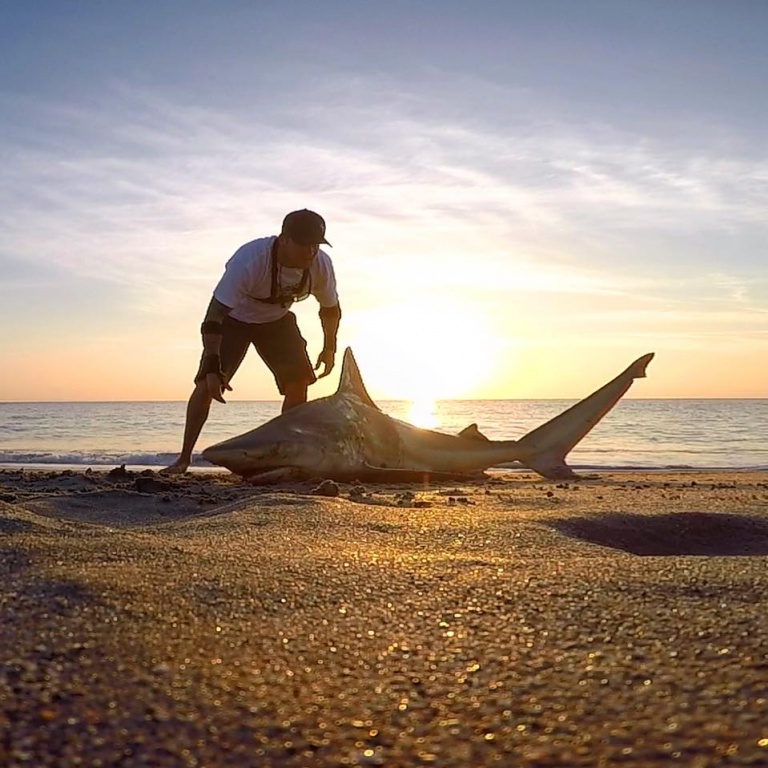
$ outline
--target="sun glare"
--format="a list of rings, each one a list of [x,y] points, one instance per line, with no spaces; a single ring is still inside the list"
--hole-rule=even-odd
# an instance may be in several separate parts
[[[427,399],[413,401],[407,415],[406,420],[410,423],[420,427],[432,429],[438,426],[438,418],[435,412],[435,404],[434,400]]]
[[[351,346],[365,375],[366,385],[373,396],[383,399],[402,399],[413,401],[412,417],[422,422],[430,417],[427,412],[436,399],[473,398],[473,391],[492,375],[501,341],[492,332],[486,319],[475,311],[444,302],[433,301],[431,305],[411,304],[360,313],[349,323],[355,330]]]

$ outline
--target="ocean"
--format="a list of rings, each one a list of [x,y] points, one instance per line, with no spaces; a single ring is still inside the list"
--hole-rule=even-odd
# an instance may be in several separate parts
[[[569,455],[568,463],[577,470],[644,469],[768,469],[768,399],[653,399],[623,399]],[[171,462],[179,449],[184,423],[186,402],[0,402],[0,466],[14,468],[110,468],[124,464],[132,469],[159,468]],[[569,400],[446,400],[422,407],[406,401],[382,401],[379,406],[393,417],[443,432],[456,433],[473,421],[491,439],[517,439],[574,403]],[[231,401],[225,406],[214,404],[196,449],[250,430],[279,414],[278,401]],[[203,469],[211,466],[196,456],[193,466]]]

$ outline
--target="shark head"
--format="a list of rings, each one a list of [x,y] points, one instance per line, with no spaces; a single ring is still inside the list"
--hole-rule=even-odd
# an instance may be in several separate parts
[[[224,467],[244,477],[273,476],[277,479],[299,478],[315,475],[324,464],[326,440],[320,439],[324,430],[322,422],[312,418],[312,404],[308,403],[297,407],[251,431],[208,447],[202,453],[202,458],[213,464]]]
[[[334,395],[311,401],[295,407],[251,431],[208,447],[202,453],[202,458],[213,464],[224,467],[237,474],[262,482],[296,479],[319,476],[337,466],[340,460],[354,452],[359,444],[358,418],[350,403],[379,411],[366,391],[352,352],[348,348],[344,354],[338,390]]]

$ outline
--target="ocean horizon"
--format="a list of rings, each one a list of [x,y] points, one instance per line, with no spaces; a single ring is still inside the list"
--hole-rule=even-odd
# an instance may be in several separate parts
[[[629,399],[622,400],[569,455],[569,464],[578,470],[646,469],[768,469],[768,398],[734,399]],[[172,461],[180,447],[187,401],[0,401],[0,466],[14,468],[108,468],[119,466],[158,469]],[[572,405],[576,400],[557,399],[473,400],[439,400],[427,405],[400,400],[379,402],[380,409],[393,417],[440,432],[455,434],[473,422],[490,439],[517,439]],[[252,429],[279,415],[280,400],[242,400],[214,406],[198,442],[193,466],[200,469],[212,467],[198,456],[206,446]]]

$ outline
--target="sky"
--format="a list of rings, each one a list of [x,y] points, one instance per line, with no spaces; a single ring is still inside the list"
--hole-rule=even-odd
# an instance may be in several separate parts
[[[136,0],[130,3],[12,0],[0,11],[0,400],[186,400],[201,350],[199,324],[227,259],[245,241],[278,233],[285,212],[308,206],[325,216],[343,313],[338,348],[352,347],[373,398],[578,398],[590,393],[647,351],[657,355],[629,397],[768,397],[768,45],[768,4],[761,0],[534,0],[330,0],[323,2],[232,0]],[[232,399],[279,399],[269,372],[252,351],[233,381]],[[311,299],[295,306],[313,361],[323,345],[316,303]],[[339,368],[309,390],[312,398],[334,392]]]

